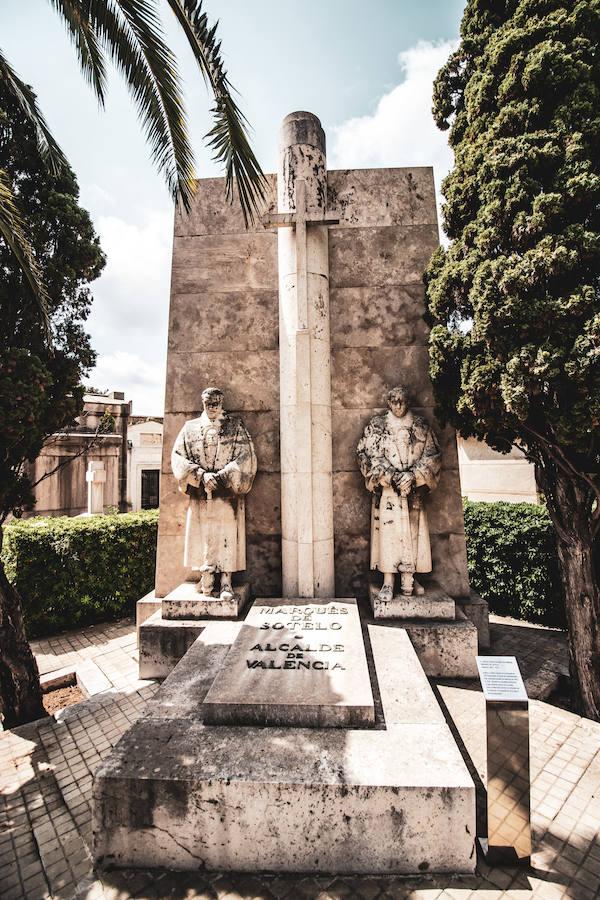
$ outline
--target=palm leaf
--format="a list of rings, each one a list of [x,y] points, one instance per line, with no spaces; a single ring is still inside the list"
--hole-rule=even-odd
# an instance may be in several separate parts
[[[34,298],[38,306],[43,325],[47,333],[49,329],[48,312],[48,296],[42,280],[41,272],[37,262],[31,245],[26,235],[24,222],[19,211],[15,197],[6,170],[0,169],[0,234],[13,253],[31,289]]]
[[[106,88],[106,72],[104,56],[96,34],[90,22],[86,4],[76,0],[49,0],[61,16],[75,45],[84,76],[93,89],[101,106],[104,108]]]
[[[204,79],[216,98],[213,109],[214,125],[206,136],[214,154],[214,159],[225,166],[227,198],[231,201],[233,197],[234,178],[246,226],[255,219],[266,193],[267,182],[260,166],[251,148],[247,132],[248,122],[232,96],[234,89],[229,81],[221,54],[221,45],[216,36],[217,24],[209,28],[207,16],[202,10],[202,0],[166,0],[175,15],[187,38]]]
[[[37,104],[36,96],[28,85],[21,80],[0,50],[0,77],[6,90],[10,93],[26,119],[30,122],[34,129],[40,154],[50,170],[55,174],[59,174],[68,164],[64,154],[55,140]]]
[[[51,0],[63,17],[68,13],[74,22],[77,14],[87,31],[94,34],[98,43],[122,75],[133,99],[151,149],[152,159],[164,177],[175,200],[181,200],[185,208],[189,208],[195,185],[193,153],[188,138],[184,111],[175,57],[163,41],[155,0]]]

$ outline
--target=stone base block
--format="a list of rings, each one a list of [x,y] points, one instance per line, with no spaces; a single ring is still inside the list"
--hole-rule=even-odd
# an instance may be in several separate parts
[[[157,611],[161,609],[161,599],[157,597],[155,591],[151,591],[142,598],[136,602],[136,626],[138,633],[138,642],[139,640],[139,628],[145,621]]]
[[[190,648],[205,626],[207,621],[195,620],[163,620],[160,609],[144,622],[138,629],[139,667],[139,679],[162,679],[167,677]]]
[[[468,597],[460,598],[457,603],[467,619],[477,627],[479,648],[490,648],[489,615],[489,610],[488,603],[478,594],[474,591],[471,591]]]
[[[475,871],[475,787],[404,629],[382,623],[367,626],[382,707],[374,729],[351,729],[206,725],[202,702],[228,651],[240,623],[208,622],[191,648],[135,723],[96,772],[93,805],[93,851],[96,865],[245,871],[368,874]]]
[[[409,635],[420,662],[426,674],[431,677],[466,678],[478,678],[476,662],[478,647],[477,628],[457,609],[457,620],[450,622],[418,622],[414,621],[402,623]]]
[[[199,593],[196,589],[196,584],[191,582],[184,582],[163,598],[161,607],[163,619],[180,620],[211,618],[237,618],[247,604],[250,594],[250,588],[248,583],[234,586],[234,596],[230,599],[223,599],[219,596],[212,596]]]
[[[391,601],[383,601],[380,597],[380,586],[371,583],[369,587],[371,605],[375,619],[419,619],[454,620],[456,616],[455,601],[448,595],[434,582],[430,582],[425,588],[425,594],[419,595],[405,596],[401,594],[395,595]]]

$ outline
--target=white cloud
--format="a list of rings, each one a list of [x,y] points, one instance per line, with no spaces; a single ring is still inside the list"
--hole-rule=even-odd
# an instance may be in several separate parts
[[[99,354],[98,363],[87,383],[101,389],[109,389],[124,390],[126,399],[133,399],[133,414],[162,414],[164,399],[164,365],[159,365],[135,353],[118,350],[113,353]]]
[[[94,303],[88,324],[94,348],[98,351],[98,364],[87,380],[96,387],[124,391],[127,399],[133,400],[134,414],[161,414],[163,409],[172,235],[172,216],[170,212],[152,212],[147,215],[141,225],[132,224],[117,216],[102,216],[96,221],[102,247],[107,257],[107,265],[99,281],[93,285]]]
[[[431,114],[433,82],[438,72],[456,46],[455,42],[447,41],[435,43],[422,41],[398,55],[403,77],[402,81],[389,92],[382,96],[372,114],[350,119],[334,129],[333,148],[328,161],[331,168],[380,167],[433,165],[439,204],[439,190],[441,181],[452,165],[452,152],[447,143],[447,132],[438,131]]]

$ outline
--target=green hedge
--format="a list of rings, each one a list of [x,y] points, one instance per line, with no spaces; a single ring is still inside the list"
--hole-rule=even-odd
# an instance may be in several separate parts
[[[34,637],[134,614],[135,601],[153,588],[158,510],[137,513],[76,518],[36,518],[13,522],[6,527],[2,555],[8,578],[15,584],[22,597],[28,636]],[[472,586],[489,602],[491,612],[564,628],[563,600],[552,525],[544,507],[528,504],[494,503],[465,501],[465,513],[469,574]]]
[[[158,510],[137,513],[84,517],[39,517],[12,522],[4,528],[2,557],[8,578],[17,588],[22,598],[28,638],[46,635],[92,623],[108,621],[134,613],[135,602],[153,588]]]
[[[526,503],[488,502],[464,501],[469,576],[472,587],[487,601],[491,612],[563,628],[565,624],[562,586],[559,572],[553,526],[545,507]]]

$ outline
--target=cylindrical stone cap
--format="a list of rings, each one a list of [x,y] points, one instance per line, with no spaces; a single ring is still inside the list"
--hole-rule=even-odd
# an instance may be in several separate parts
[[[325,155],[326,149],[325,133],[317,116],[307,111],[296,111],[286,116],[282,123],[281,136],[281,147],[284,151],[288,147],[301,144],[311,146],[320,151]]]

